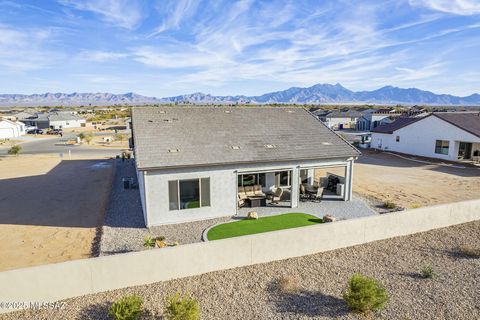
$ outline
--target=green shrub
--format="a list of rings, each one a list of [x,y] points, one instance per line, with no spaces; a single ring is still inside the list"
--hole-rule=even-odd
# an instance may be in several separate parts
[[[21,151],[22,147],[19,145],[14,145],[8,150],[8,154],[11,155],[18,155]]]
[[[378,281],[372,278],[358,274],[354,274],[349,280],[347,289],[343,292],[343,297],[350,309],[356,312],[366,313],[381,309],[384,307],[388,300],[388,296],[385,288],[378,283]]]
[[[149,236],[144,238],[144,242],[143,246],[148,248],[152,248],[155,247],[155,238],[153,238]]]
[[[78,136],[79,139],[80,137],[80,140],[84,140],[86,135],[82,132],[82,134],[81,132]]]
[[[116,320],[135,320],[139,318],[143,312],[142,306],[143,302],[142,298],[135,295],[126,296],[116,301],[110,306],[109,311],[109,316]]]
[[[387,209],[393,209],[397,208],[397,205],[394,203],[389,201],[385,201],[387,202],[384,202],[383,207]]]
[[[166,298],[166,302],[165,319],[170,320],[196,320],[200,319],[200,309],[198,301],[192,298],[187,294],[182,297],[178,292],[174,295]]]
[[[428,265],[425,265],[421,271],[421,273],[422,277],[428,279],[432,279],[436,277],[437,275],[434,270],[432,266]]]

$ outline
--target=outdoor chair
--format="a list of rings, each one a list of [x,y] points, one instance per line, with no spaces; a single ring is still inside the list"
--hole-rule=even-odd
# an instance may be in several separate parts
[[[247,197],[254,197],[255,195],[254,191],[253,186],[245,186],[244,189],[245,187],[245,192]]]
[[[278,204],[281,199],[281,197],[283,193],[283,189],[281,188],[277,188],[273,194],[271,199],[271,203],[274,204]]]
[[[242,196],[239,192],[238,197],[238,205],[240,208],[244,206],[245,206],[246,202],[246,198],[247,199],[245,195]]]
[[[302,183],[300,186],[300,200],[303,201],[307,200],[309,199],[309,195],[307,194],[305,186]]]
[[[265,193],[263,193],[261,185],[254,185],[253,187],[254,193],[256,197],[264,197],[266,196]]]
[[[313,195],[313,200],[317,202],[320,202],[323,195],[324,188],[323,187],[319,187],[317,190],[317,193]]]

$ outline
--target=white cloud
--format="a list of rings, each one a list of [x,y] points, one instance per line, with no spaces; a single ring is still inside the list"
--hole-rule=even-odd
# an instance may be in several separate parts
[[[24,29],[14,28],[10,26],[0,24],[0,65],[9,70],[19,72],[42,69],[54,65],[63,55],[62,53],[50,50],[46,48],[46,42],[53,38],[55,33],[55,29],[38,29],[34,28],[28,29]]]
[[[200,2],[196,0],[179,0],[171,1],[165,0],[167,1],[161,1],[156,8],[165,18],[161,25],[157,27],[155,31],[148,36],[151,37],[155,36],[165,31],[173,29],[178,29],[182,21],[183,21],[191,17],[195,12]]]
[[[138,1],[130,0],[84,0],[80,1],[68,0],[60,0],[61,4],[77,9],[77,10],[88,11],[92,12],[100,16],[104,21],[128,29],[133,29],[143,20],[144,16],[142,8]]]
[[[93,51],[83,50],[78,56],[78,58],[82,60],[97,62],[106,62],[113,61],[128,57],[129,55],[126,53],[117,52],[105,51],[99,51],[95,50]]]
[[[480,2],[477,0],[408,0],[412,6],[420,6],[428,8],[433,10],[459,15],[471,15],[480,14]]]

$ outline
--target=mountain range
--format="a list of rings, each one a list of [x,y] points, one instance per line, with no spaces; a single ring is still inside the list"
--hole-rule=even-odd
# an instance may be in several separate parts
[[[180,103],[205,104],[221,104],[234,103],[243,104],[247,103],[254,104],[377,104],[437,105],[448,106],[456,105],[463,106],[475,106],[480,105],[480,94],[475,94],[463,97],[446,94],[437,94],[415,88],[405,89],[391,86],[387,86],[371,91],[352,91],[339,84],[318,84],[307,88],[293,87],[286,90],[268,93],[258,96],[246,96],[242,95],[232,96],[217,96],[201,93],[196,93],[164,98],[148,97],[133,93],[120,94],[104,93],[52,93],[25,95],[21,94],[0,94],[0,106],[46,106],[113,105],[134,105]]]

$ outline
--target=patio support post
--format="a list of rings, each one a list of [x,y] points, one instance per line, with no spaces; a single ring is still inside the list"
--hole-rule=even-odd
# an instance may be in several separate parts
[[[297,167],[292,168],[291,185],[291,207],[294,208],[298,207],[299,196],[300,182],[300,177],[299,166],[295,166]]]
[[[346,178],[345,189],[344,200],[349,202],[352,198],[353,188],[353,166],[354,160],[349,160],[347,163],[346,169],[346,173],[345,178]]]

